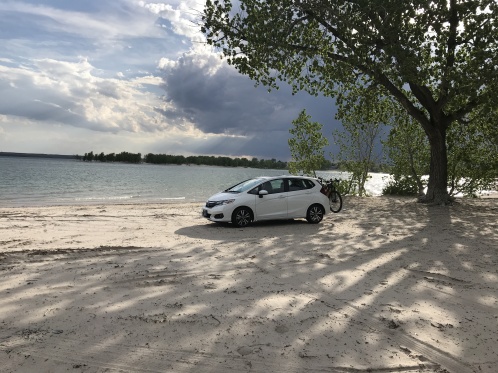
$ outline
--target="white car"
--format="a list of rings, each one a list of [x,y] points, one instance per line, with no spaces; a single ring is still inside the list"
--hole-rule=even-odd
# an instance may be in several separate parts
[[[202,216],[214,222],[230,222],[239,227],[244,227],[253,221],[301,218],[306,218],[309,223],[319,223],[327,212],[329,203],[326,193],[317,179],[309,177],[287,175],[274,177],[260,177],[244,181],[210,197],[202,211]]]

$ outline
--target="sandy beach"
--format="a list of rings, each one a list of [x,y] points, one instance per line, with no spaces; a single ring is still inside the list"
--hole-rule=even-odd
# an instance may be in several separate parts
[[[258,223],[243,229],[214,224],[200,217],[201,204],[107,205],[22,208],[0,208],[0,372],[381,372],[496,373],[498,362],[498,199],[460,200],[452,206],[425,206],[412,199],[380,197],[347,198],[340,214],[328,214],[322,223],[314,226],[303,220]]]

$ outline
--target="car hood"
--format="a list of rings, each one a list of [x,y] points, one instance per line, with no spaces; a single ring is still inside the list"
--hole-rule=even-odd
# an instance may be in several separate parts
[[[241,195],[239,194],[241,193],[235,193],[221,192],[212,196],[207,200],[212,201],[221,201],[230,199],[234,199]]]

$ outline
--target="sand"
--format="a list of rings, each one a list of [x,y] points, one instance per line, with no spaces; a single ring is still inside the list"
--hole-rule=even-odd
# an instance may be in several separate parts
[[[243,229],[214,224],[200,217],[201,204],[107,205],[0,209],[0,372],[435,372],[497,372],[498,360],[498,199],[461,200],[449,207],[419,205],[412,199],[377,197],[359,199],[350,197],[340,213],[329,215],[317,226],[303,220],[258,223]]]

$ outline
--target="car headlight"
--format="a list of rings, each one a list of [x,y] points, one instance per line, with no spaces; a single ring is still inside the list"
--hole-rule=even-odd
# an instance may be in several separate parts
[[[234,199],[231,199],[227,200],[219,201],[215,204],[218,205],[227,205],[232,203],[236,200]]]

